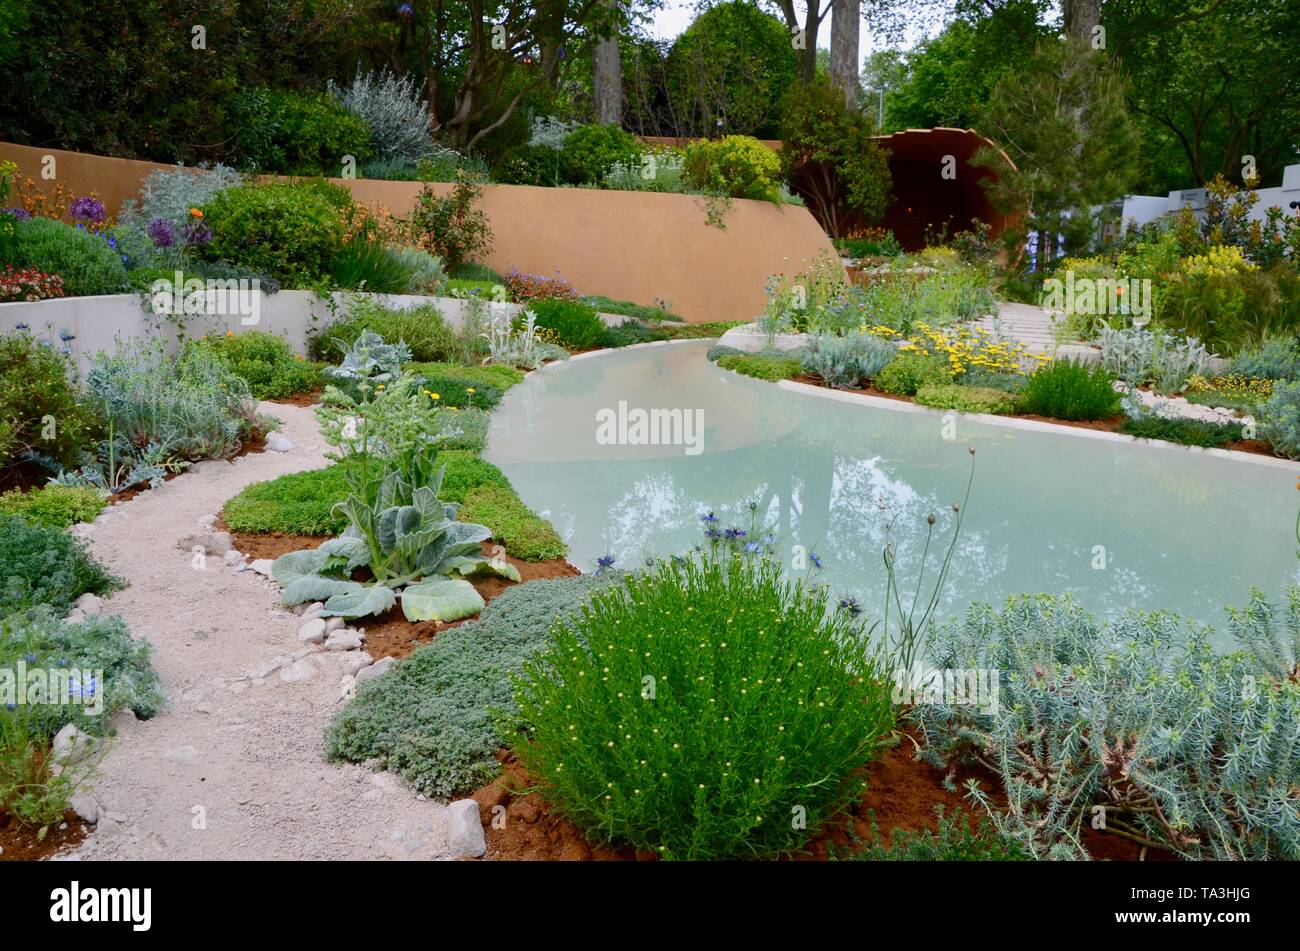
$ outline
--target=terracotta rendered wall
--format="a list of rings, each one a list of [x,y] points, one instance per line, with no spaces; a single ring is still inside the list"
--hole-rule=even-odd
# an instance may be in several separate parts
[[[583,292],[649,304],[658,297],[691,322],[752,319],[764,305],[764,282],[770,274],[795,274],[821,254],[836,255],[832,244],[810,213],[803,207],[744,200],[733,201],[722,229],[707,224],[704,199],[686,195],[501,185],[485,186],[482,204],[494,231],[494,246],[485,263],[503,273],[513,267],[528,273],[562,274]],[[41,155],[55,155],[59,181],[78,195],[96,191],[114,212],[126,198],[135,197],[143,180],[158,164],[31,148],[0,143],[0,158],[18,161],[21,176],[39,178]],[[414,205],[420,183],[369,180],[335,180],[349,187],[360,202],[383,205],[396,215],[408,212]],[[434,185],[441,192],[449,191],[451,185]]]

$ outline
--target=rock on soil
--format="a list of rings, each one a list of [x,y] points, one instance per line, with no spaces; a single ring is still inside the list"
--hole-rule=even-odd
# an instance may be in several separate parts
[[[480,816],[478,803],[470,798],[452,802],[446,808],[449,829],[448,833],[451,853],[455,856],[481,857],[486,851],[486,841]]]

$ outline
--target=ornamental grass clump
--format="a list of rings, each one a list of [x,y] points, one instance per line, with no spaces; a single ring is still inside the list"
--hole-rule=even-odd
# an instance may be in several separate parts
[[[513,749],[549,803],[592,838],[652,850],[664,858],[704,860],[769,856],[794,852],[863,788],[856,770],[868,763],[894,723],[886,665],[851,612],[828,610],[826,590],[784,580],[780,565],[771,558],[747,558],[723,547],[720,553],[660,562],[621,586],[595,593],[579,614],[558,623],[549,650],[525,665],[515,684],[520,715]]]

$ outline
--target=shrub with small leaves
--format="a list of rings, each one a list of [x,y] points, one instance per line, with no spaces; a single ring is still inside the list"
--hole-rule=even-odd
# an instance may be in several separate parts
[[[599,345],[607,329],[594,308],[580,301],[550,298],[532,300],[527,307],[536,317],[536,327],[554,331],[560,345],[571,351],[587,350]]]
[[[1278,382],[1273,388],[1271,397],[1259,406],[1259,433],[1277,453],[1292,459],[1300,459],[1300,382]]]
[[[857,771],[869,762],[895,722],[888,678],[861,625],[846,612],[828,611],[827,592],[785,580],[779,563],[769,559],[747,559],[725,551],[718,555],[661,562],[618,586],[594,593],[581,613],[559,620],[546,651],[526,662],[516,680],[519,714],[510,745],[548,803],[593,839],[652,850],[663,858],[697,860],[763,857],[794,852],[863,787]]]
[[[967,413],[1005,414],[1014,412],[1016,408],[1016,399],[1005,391],[994,388],[951,384],[939,385],[922,386],[915,395],[915,403],[937,408],[951,409]]]
[[[898,395],[914,396],[921,387],[949,384],[952,380],[952,373],[948,361],[938,356],[917,352],[902,352],[875,375],[874,386],[882,392]]]
[[[873,378],[898,355],[898,347],[891,342],[876,335],[857,333],[841,337],[822,335],[815,337],[803,357],[801,364],[804,371],[822,378],[828,385],[838,388],[851,388]]]
[[[771,382],[795,377],[802,372],[800,360],[793,356],[774,356],[757,353],[734,353],[721,355],[716,362],[720,368]]]
[[[0,495],[0,513],[21,515],[43,526],[64,529],[80,522],[92,522],[107,504],[100,492],[92,488],[47,484],[41,487],[26,491],[14,489]]]
[[[1056,360],[1041,367],[1031,374],[1021,394],[1021,408],[1025,413],[1067,420],[1097,420],[1120,415],[1122,397],[1114,388],[1115,376],[1100,366],[1091,366],[1068,360]]]
[[[102,595],[122,587],[121,581],[110,574],[89,552],[85,544],[61,530],[36,523],[22,516],[0,513],[0,616],[19,608],[43,604],[48,605],[61,615],[66,614],[80,595],[87,593]]]

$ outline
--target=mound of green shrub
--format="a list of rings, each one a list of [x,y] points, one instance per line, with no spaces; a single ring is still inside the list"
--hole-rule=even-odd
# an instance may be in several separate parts
[[[736,354],[724,354],[715,361],[720,368],[734,371],[749,376],[768,381],[774,381],[793,378],[802,372],[800,360],[796,358],[759,354],[740,353]]]
[[[579,127],[568,135],[560,152],[560,168],[564,179],[571,184],[598,184],[605,174],[619,165],[631,165],[639,162],[642,148],[636,137],[619,127],[594,123]]]
[[[239,186],[218,192],[203,208],[204,220],[212,231],[212,238],[203,248],[203,255],[211,260],[221,260],[268,274],[289,286],[307,285],[326,274],[342,243],[343,228],[336,196],[319,183],[303,182],[295,183],[274,182]]]
[[[916,352],[902,352],[877,373],[874,379],[874,386],[882,392],[898,395],[914,396],[922,387],[948,385],[952,380],[952,373],[947,361],[937,356]]]
[[[247,383],[253,396],[260,400],[281,398],[312,390],[320,385],[320,366],[301,359],[281,336],[259,331],[246,331],[234,335],[211,337],[189,342],[187,347],[209,352]]]
[[[1147,439],[1158,439],[1186,445],[1205,447],[1219,447],[1243,438],[1241,424],[1221,423],[1185,418],[1166,418],[1154,415],[1140,417],[1127,419],[1120,429],[1125,433]]]
[[[387,306],[375,298],[357,297],[348,302],[345,315],[310,337],[307,352],[312,359],[338,363],[342,353],[339,343],[348,348],[366,329],[377,334],[388,344],[403,342],[410,347],[413,361],[430,362],[446,360],[456,352],[457,338],[453,329],[447,325],[439,309],[431,303],[408,308]]]
[[[915,393],[915,401],[920,404],[937,408],[953,409],[961,412],[974,413],[1003,414],[1014,412],[1017,404],[1014,397],[1002,390],[993,388],[950,384],[930,385],[923,386]]]
[[[77,523],[93,521],[103,509],[105,501],[101,493],[93,488],[47,484],[41,487],[25,491],[14,489],[0,495],[0,513],[23,516],[40,525],[59,529],[63,529]]]
[[[338,535],[346,527],[348,519],[332,510],[350,494],[343,467],[359,464],[359,459],[347,463],[336,463],[322,469],[293,473],[249,486],[225,503],[223,517],[229,530],[246,533],[280,533],[303,535]],[[469,492],[484,485],[510,489],[509,481],[497,467],[464,450],[448,450],[438,453],[437,463],[446,467],[439,498],[446,502],[464,502]]]
[[[1029,377],[1020,397],[1022,412],[1065,420],[1097,420],[1110,418],[1120,414],[1122,397],[1114,388],[1115,376],[1103,368],[1067,360],[1055,360],[1035,370]]]
[[[242,160],[242,167],[260,173],[341,176],[343,157],[349,155],[361,162],[371,155],[371,130],[363,119],[344,108],[334,97],[327,94],[302,95],[291,91],[258,87],[241,92],[233,103],[234,119],[230,127],[239,133],[236,149]]]
[[[27,331],[0,335],[0,467],[14,463],[27,451],[34,451],[57,462],[73,462],[94,436],[98,425],[93,409],[82,397],[72,379],[68,363],[48,340],[43,342]],[[52,429],[47,425],[52,418],[54,425]]]
[[[526,307],[536,316],[536,327],[552,330],[561,346],[572,351],[588,350],[599,345],[606,332],[606,327],[592,307],[579,301],[547,298],[531,300]]]
[[[530,510],[510,487],[486,485],[468,491],[458,517],[462,521],[486,525],[492,531],[494,539],[502,544],[510,556],[525,561],[544,561],[564,557],[568,551],[567,545],[548,521]]]
[[[504,152],[494,168],[494,179],[501,184],[555,186],[561,184],[560,150],[543,145],[533,145],[523,144]]]
[[[77,598],[86,593],[102,595],[121,588],[123,584],[95,560],[84,543],[61,530],[36,523],[22,516],[0,513],[0,616],[20,608],[43,604],[48,605],[61,616],[69,611]]]
[[[762,857],[794,852],[863,788],[856,771],[869,762],[895,723],[889,676],[859,623],[846,611],[827,611],[827,593],[785,581],[778,561],[724,557],[665,561],[618,586],[594,593],[581,615],[560,619],[553,632],[553,643],[516,678],[520,725],[510,745],[548,803],[594,839],[652,850],[664,858],[700,860]]]
[[[780,202],[781,164],[776,152],[751,136],[729,135],[717,140],[698,139],[686,147],[682,171],[684,181],[690,186],[705,192],[741,199],[753,199],[774,202]]]
[[[573,578],[534,581],[508,589],[489,603],[477,619],[441,633],[430,645],[419,648],[387,674],[362,687],[353,701],[335,718],[326,735],[328,758],[358,762],[377,761],[380,767],[397,773],[426,795],[446,799],[489,782],[500,769],[494,755],[504,744],[493,711],[514,711],[509,677],[547,644],[549,630],[559,617],[578,610],[590,593],[610,582],[610,577],[579,576]]]
[[[105,238],[90,231],[76,228],[61,221],[39,217],[18,221],[16,228],[16,259],[13,263],[20,267],[34,268],[62,277],[65,296],[85,296],[114,294],[123,291],[127,284],[127,275],[120,253],[110,246]]]

